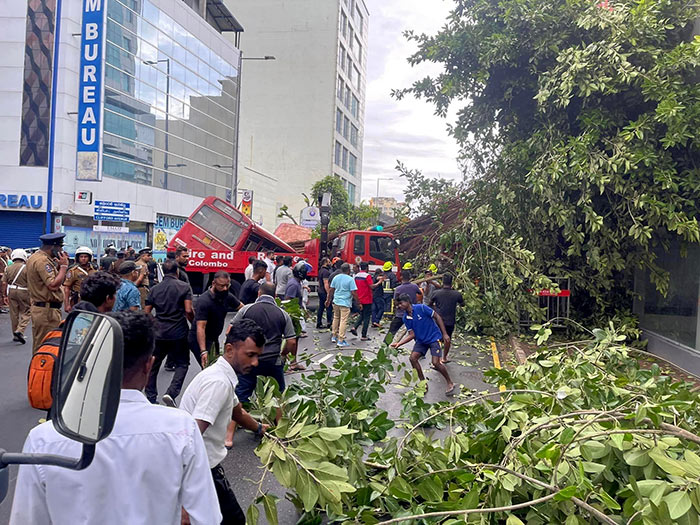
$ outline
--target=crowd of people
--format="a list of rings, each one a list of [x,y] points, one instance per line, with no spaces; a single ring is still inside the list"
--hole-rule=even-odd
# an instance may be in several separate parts
[[[72,267],[62,249],[63,233],[42,235],[42,247],[29,257],[23,250],[12,250],[3,269],[2,290],[9,303],[14,340],[24,344],[24,333],[31,318],[35,352],[46,333],[60,325],[62,309],[110,313],[120,323],[124,337],[124,377],[117,421],[110,437],[101,442],[92,465],[84,473],[53,467],[21,466],[10,523],[73,523],[75,508],[63,502],[70,500],[69,492],[78,491],[89,504],[82,506],[80,522],[91,522],[108,512],[119,522],[245,523],[245,516],[227,480],[222,464],[239,425],[262,436],[267,427],[244,410],[261,376],[273,378],[281,392],[285,390],[285,365],[291,370],[304,370],[296,357],[300,336],[290,315],[276,300],[298,301],[301,311],[307,311],[309,295],[308,262],[268,252],[262,259],[251,257],[241,286],[226,271],[215,272],[208,288],[195,298],[186,271],[189,252],[182,247],[166,259],[156,273],[150,249],[109,253],[95,266],[90,248],[78,248]],[[432,366],[446,379],[448,395],[456,390],[446,366],[457,309],[463,296],[452,288],[452,276],[444,275],[441,283],[434,277],[438,269],[432,264],[419,284],[412,282],[412,264],[403,266],[399,285],[391,261],[371,272],[368,261],[352,265],[336,257],[319,261],[317,329],[330,329],[330,342],[340,349],[351,346],[346,337],[348,331],[363,341],[370,340],[369,327],[380,328],[387,312],[391,319],[385,341],[396,348],[415,340],[409,360],[421,379],[425,378],[419,362],[430,350]],[[48,452],[76,456],[79,445],[57,434],[49,421],[30,431],[24,452]],[[123,485],[123,479],[149,479],[160,491],[158,499],[146,498]],[[158,375],[168,361],[173,372],[167,389],[158,400]],[[199,369],[193,380],[183,389],[193,355]],[[403,325],[407,333],[397,341],[391,341]],[[231,311],[235,314],[226,331],[226,317]],[[104,481],[121,485],[105,490]],[[225,330],[225,343],[219,346]]]

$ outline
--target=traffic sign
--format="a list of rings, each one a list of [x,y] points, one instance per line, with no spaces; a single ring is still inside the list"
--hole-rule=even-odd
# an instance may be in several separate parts
[[[94,220],[101,221],[129,222],[130,218],[130,203],[107,201],[95,201]]]

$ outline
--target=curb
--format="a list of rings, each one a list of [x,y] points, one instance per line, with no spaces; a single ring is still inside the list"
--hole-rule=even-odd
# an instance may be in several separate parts
[[[526,350],[527,346],[518,339],[515,335],[511,334],[508,338],[509,345],[510,345],[514,352],[519,365],[522,365],[526,363],[528,354]]]

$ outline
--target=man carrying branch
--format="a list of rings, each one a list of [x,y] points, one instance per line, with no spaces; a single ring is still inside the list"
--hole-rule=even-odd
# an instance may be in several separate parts
[[[411,297],[407,294],[401,294],[396,300],[403,313],[403,321],[408,333],[399,341],[391,344],[391,348],[398,348],[414,339],[415,343],[409,359],[413,368],[417,371],[420,381],[425,379],[419,360],[430,349],[433,367],[445,378],[447,384],[446,395],[453,395],[455,387],[444,364],[441,360],[442,354],[440,343],[441,338],[447,344],[451,343],[441,316],[429,307],[422,304],[412,304]]]

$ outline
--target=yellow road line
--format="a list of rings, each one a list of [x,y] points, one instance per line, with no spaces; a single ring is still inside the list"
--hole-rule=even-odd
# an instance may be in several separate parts
[[[496,345],[495,338],[491,335],[490,340],[494,368],[501,369],[500,359],[499,357],[498,350]],[[500,384],[499,389],[501,391],[505,391],[505,386]]]

